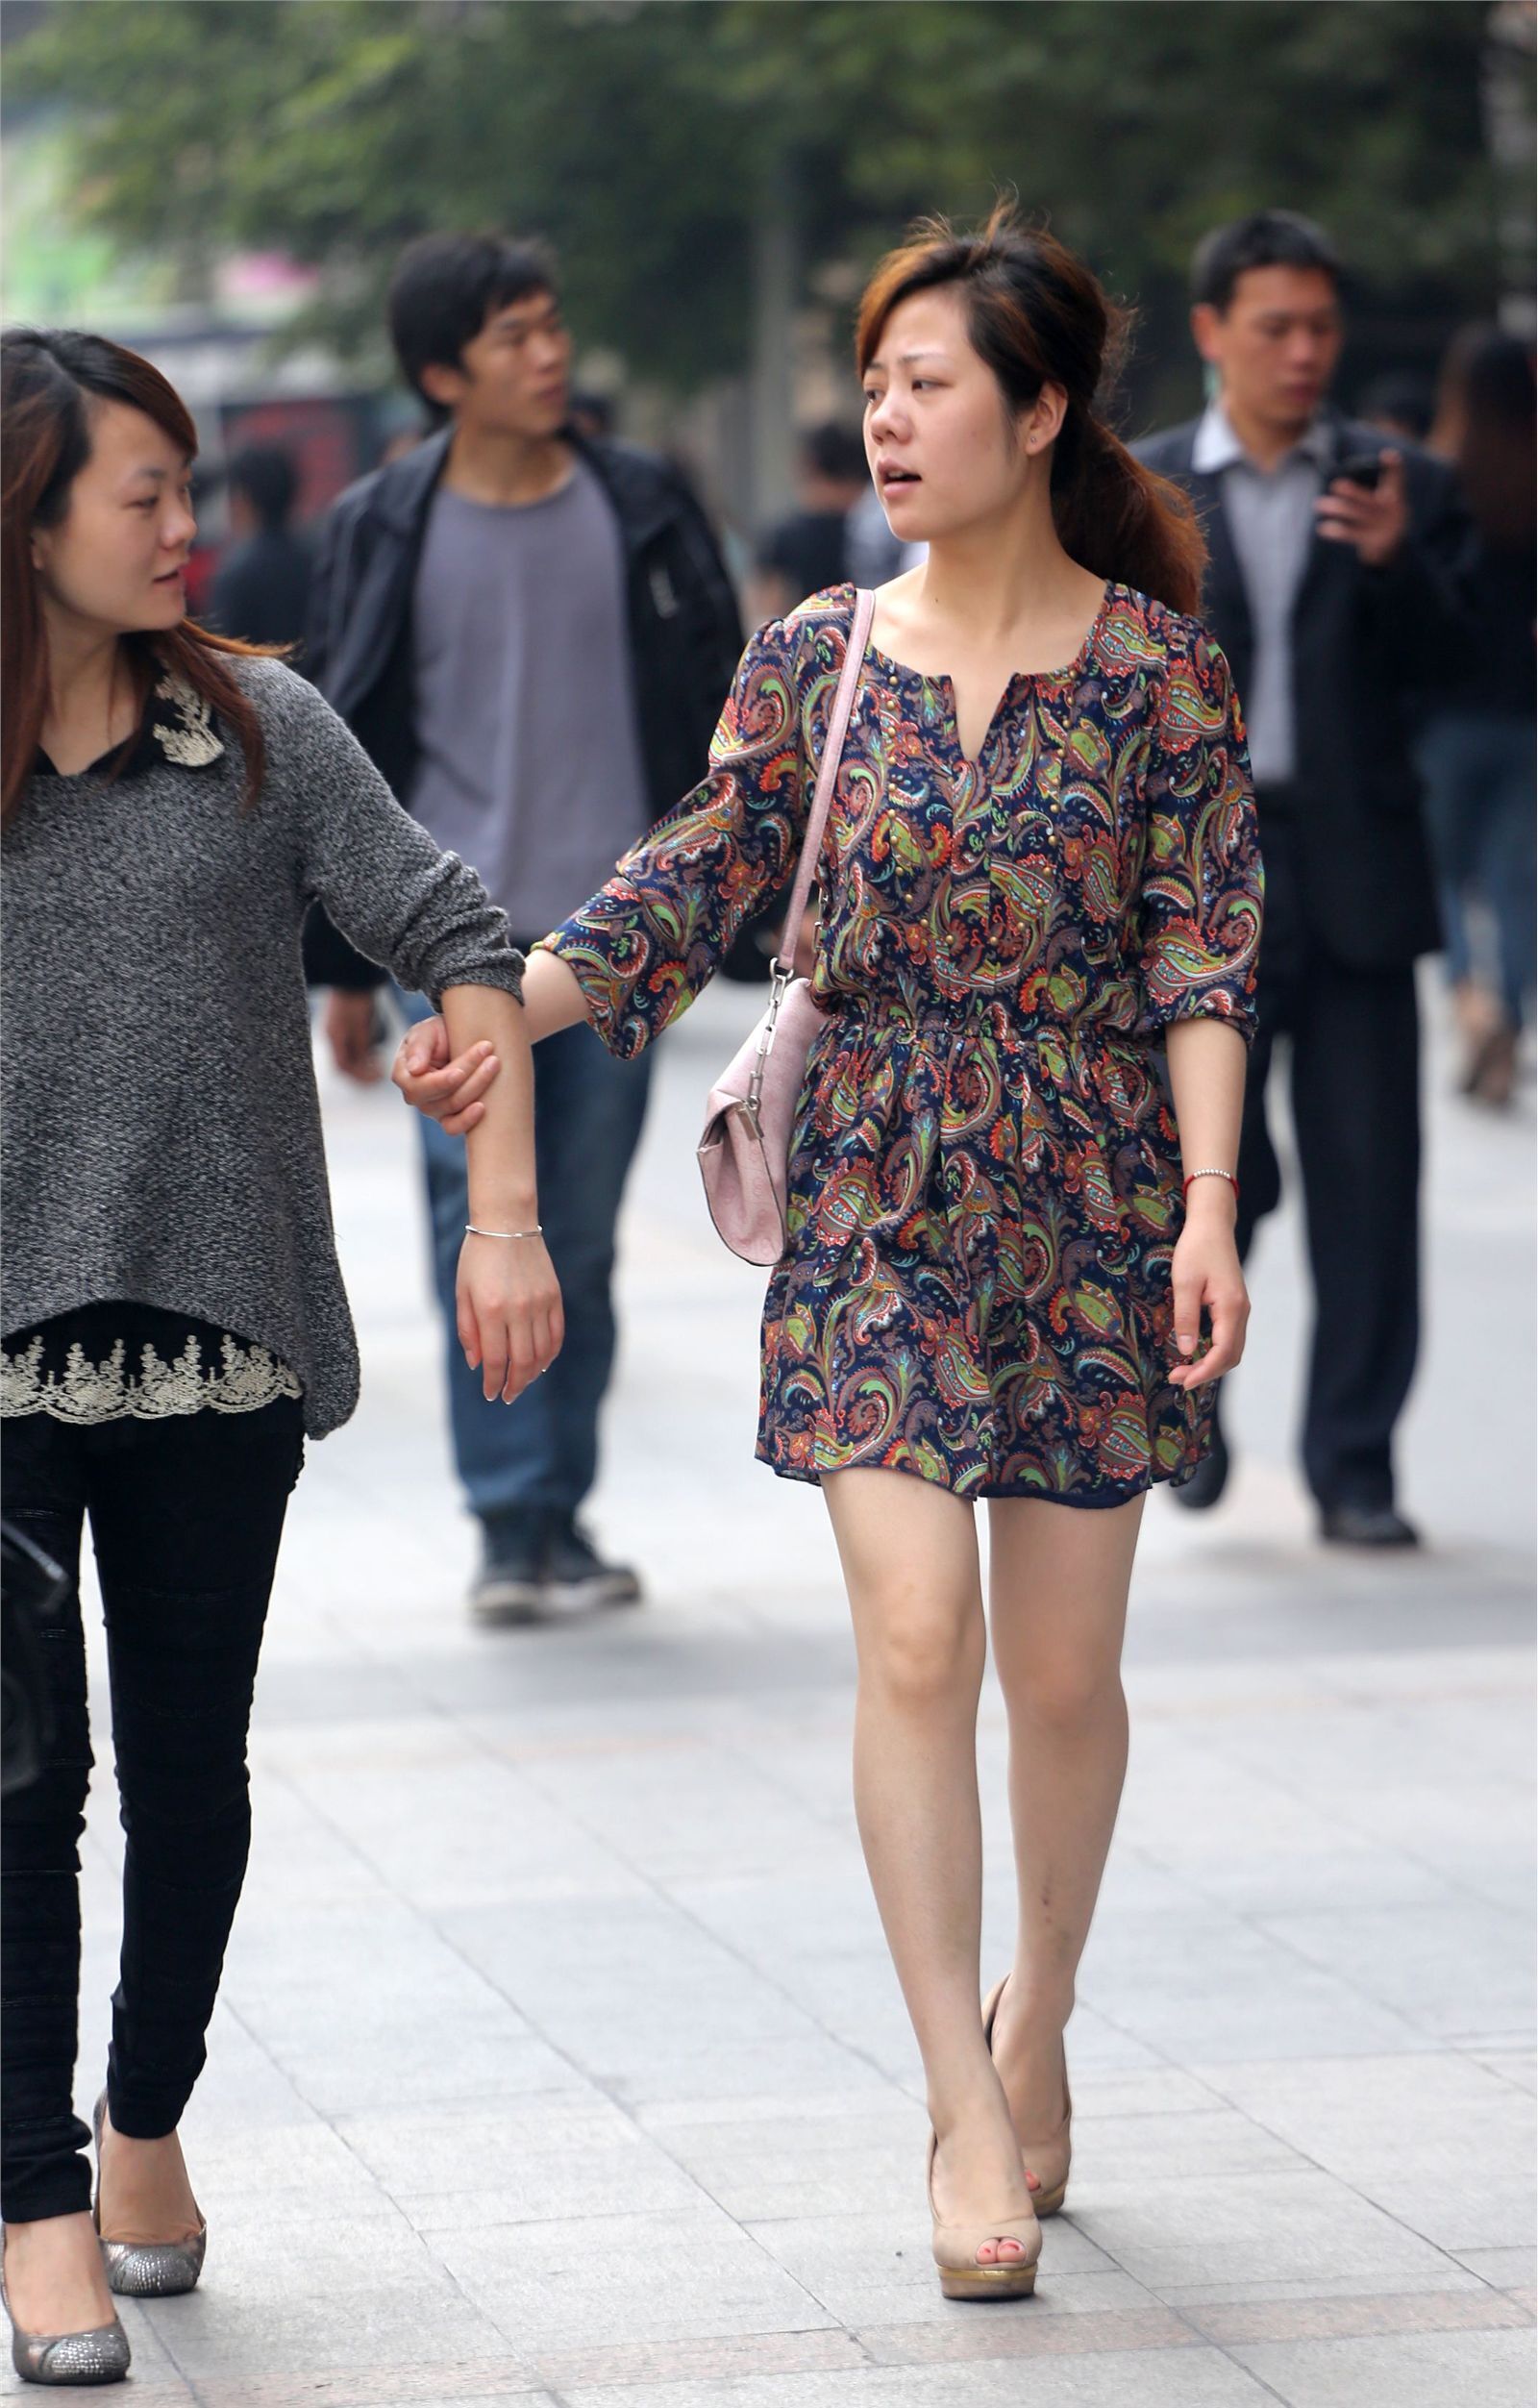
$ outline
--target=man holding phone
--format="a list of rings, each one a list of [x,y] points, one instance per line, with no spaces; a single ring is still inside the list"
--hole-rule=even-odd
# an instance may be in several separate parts
[[[1292,1107],[1316,1304],[1302,1443],[1303,1466],[1327,1540],[1376,1547],[1413,1546],[1418,1534],[1396,1507],[1391,1442],[1413,1376],[1418,1341],[1419,1038],[1414,961],[1441,941],[1410,744],[1415,704],[1457,674],[1472,637],[1460,588],[1470,532],[1452,473],[1424,453],[1335,413],[1327,399],[1342,350],[1341,262],[1322,230],[1287,211],[1263,211],[1207,236],[1194,258],[1192,328],[1212,389],[1203,416],[1135,446],[1142,460],[1191,492],[1210,546],[1203,613],[1231,663],[1249,732],[1267,879],[1267,917],[1239,1166],[1240,1254],[1280,1195],[1280,1170],[1266,1121],[1266,1086],[1277,1038],[1290,1040]],[[1191,1508],[1216,1504],[1230,1464],[1222,1434],[1199,1475],[1176,1496]]]

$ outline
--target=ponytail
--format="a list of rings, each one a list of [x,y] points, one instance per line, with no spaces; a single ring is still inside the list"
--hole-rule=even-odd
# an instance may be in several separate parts
[[[1207,546],[1189,498],[1180,487],[1141,464],[1103,421],[1071,404],[1054,445],[1051,487],[1054,523],[1065,551],[1084,568],[1157,599],[1181,614],[1194,615],[1199,610]]]

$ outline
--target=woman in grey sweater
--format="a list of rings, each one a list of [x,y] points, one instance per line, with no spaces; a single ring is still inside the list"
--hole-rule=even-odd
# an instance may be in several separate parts
[[[0,346],[4,423],[4,1270],[0,1398],[7,1518],[68,1574],[46,1636],[52,1731],[38,1775],[0,1808],[7,2000],[0,2069],[0,2203],[15,2368],[34,2383],[109,2381],[127,2372],[128,2346],[108,2294],[190,2290],[206,2241],[175,2130],[198,2073],[250,1838],[245,1734],[284,1513],[304,1446],[346,1420],[358,1397],[358,1355],[335,1251],[300,954],[300,926],[313,898],[368,957],[440,1003],[457,1041],[505,1060],[470,1147],[471,1219],[459,1273],[459,1334],[488,1394],[511,1401],[559,1351],[561,1303],[538,1230],[521,960],[475,875],[410,820],[315,690],[277,660],[207,635],[185,618],[193,425],[175,392],[147,362],[93,335],[11,332]],[[91,1761],[76,1572],[87,1516],[104,1597],[125,1849],[123,1956],[106,2088],[96,2109],[97,2196],[72,2103],[80,1949],[77,1849]]]

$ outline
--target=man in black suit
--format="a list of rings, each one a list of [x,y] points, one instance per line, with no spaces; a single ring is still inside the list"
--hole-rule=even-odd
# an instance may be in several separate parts
[[[1327,398],[1342,347],[1341,263],[1321,230],[1288,211],[1264,211],[1208,236],[1194,261],[1192,329],[1214,387],[1203,416],[1138,445],[1139,458],[1191,492],[1211,549],[1203,612],[1230,662],[1249,729],[1268,886],[1256,1036],[1239,1157],[1241,1253],[1280,1195],[1280,1171],[1266,1123],[1265,1089],[1278,1037],[1291,1041],[1291,1096],[1316,1305],[1302,1458],[1326,1539],[1377,1547],[1415,1545],[1417,1533],[1396,1509],[1391,1440],[1413,1376],[1418,1341],[1419,1038],[1414,963],[1441,941],[1409,744],[1413,702],[1456,674],[1470,638],[1460,587],[1469,532],[1452,473],[1426,455],[1331,411]],[[1197,1478],[1175,1494],[1190,1507],[1216,1503],[1229,1462],[1221,1438]]]

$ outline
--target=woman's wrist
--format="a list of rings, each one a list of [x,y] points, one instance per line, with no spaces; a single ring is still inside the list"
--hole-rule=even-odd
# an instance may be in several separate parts
[[[1207,1226],[1231,1230],[1237,1219],[1238,1198],[1236,1186],[1225,1179],[1213,1178],[1195,1179],[1186,1188],[1184,1198],[1186,1226]]]
[[[533,1228],[539,1221],[536,1191],[532,1187],[514,1188],[501,1187],[483,1189],[471,1184],[467,1219],[478,1226],[494,1229],[522,1229]]]

